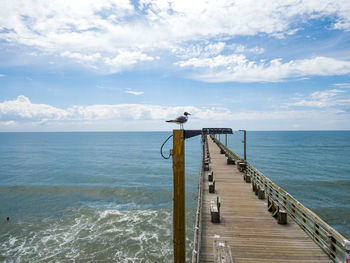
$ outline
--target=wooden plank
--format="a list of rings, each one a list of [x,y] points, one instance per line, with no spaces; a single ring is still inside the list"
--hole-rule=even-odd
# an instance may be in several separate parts
[[[267,211],[267,200],[260,200],[252,191],[252,186],[243,180],[243,173],[238,170],[232,165],[227,165],[227,158],[221,154],[217,145],[213,143],[211,139],[207,139],[211,158],[210,171],[215,173],[215,193],[221,198],[220,215],[220,224],[215,224],[211,222],[210,208],[210,202],[214,196],[207,191],[203,191],[201,213],[201,225],[200,262],[214,262],[214,255],[213,242],[218,239],[226,241],[231,250],[235,262],[296,262],[300,263],[307,262],[333,262],[292,219],[288,220],[288,224],[282,225],[277,223],[277,220],[271,216],[271,213]],[[208,177],[208,172],[205,172],[203,188],[207,190],[209,186]]]
[[[214,242],[213,248],[214,250],[214,262],[217,263],[234,263],[231,251],[231,249],[227,241],[225,240],[219,240],[215,239]]]

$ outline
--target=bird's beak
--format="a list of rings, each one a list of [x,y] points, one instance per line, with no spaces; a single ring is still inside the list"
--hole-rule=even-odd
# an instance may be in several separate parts
[[[187,115],[192,115],[189,113],[187,113]]]

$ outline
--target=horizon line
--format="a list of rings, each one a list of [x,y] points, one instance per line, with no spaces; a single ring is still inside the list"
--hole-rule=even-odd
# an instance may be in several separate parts
[[[152,131],[148,130],[149,131],[141,131],[143,130],[137,131],[130,131],[126,130],[120,131],[97,131],[99,130],[93,131],[0,131],[0,133],[127,133],[150,132],[148,133],[157,132],[170,132],[177,129],[167,131],[165,130]],[[350,131],[350,129],[338,129],[328,130],[324,129],[324,130],[320,129],[316,129],[314,130],[310,129],[306,129],[304,130],[245,130],[248,132],[306,132],[311,131],[309,132],[326,131]],[[239,130],[233,130],[233,132],[237,132]],[[198,130],[196,129],[187,129],[190,130]]]

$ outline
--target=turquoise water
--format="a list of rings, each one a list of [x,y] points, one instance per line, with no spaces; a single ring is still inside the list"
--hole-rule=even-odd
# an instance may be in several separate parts
[[[160,146],[170,133],[164,132],[152,132],[145,133],[0,133],[0,261],[9,262],[73,262],[172,262],[172,161],[162,159],[159,152]],[[248,132],[248,160],[257,168],[303,203],[313,210],[345,236],[350,237],[350,132]],[[186,178],[187,258],[191,258],[191,251],[199,174],[201,163],[201,146],[199,136],[186,141]],[[242,155],[242,133],[229,136],[229,147]],[[6,223],[6,217],[11,217],[10,223]],[[164,150],[169,150],[170,142]]]
[[[11,262],[15,260],[19,262],[69,262],[76,260],[83,262],[95,262],[100,260],[104,262],[166,262],[172,260],[172,162],[161,158],[159,148],[170,133],[0,133],[0,261]],[[201,146],[199,137],[186,141],[187,169],[187,191],[188,259],[191,255],[191,245],[193,237],[194,213],[196,206],[197,186],[201,164]],[[10,223],[5,222],[8,215],[11,219]],[[170,143],[165,149],[169,151]]]

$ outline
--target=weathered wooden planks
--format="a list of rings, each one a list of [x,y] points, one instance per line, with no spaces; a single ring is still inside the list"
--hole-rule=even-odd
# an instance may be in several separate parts
[[[300,263],[305,262],[332,262],[326,254],[295,224],[293,220],[288,220],[288,224],[284,225],[278,224],[267,210],[267,200],[261,200],[252,192],[251,185],[246,183],[243,179],[243,174],[231,165],[227,165],[227,159],[224,155],[220,154],[220,149],[209,139],[209,146],[211,162],[209,172],[214,172],[215,176],[215,195],[219,195],[221,200],[220,213],[220,223],[211,223],[210,205],[213,198],[213,194],[208,192],[209,186],[207,171],[204,177],[201,214],[202,213],[201,241],[200,246],[200,262],[214,262],[214,254],[213,245],[215,240],[227,241],[232,253],[234,262],[296,262]]]

